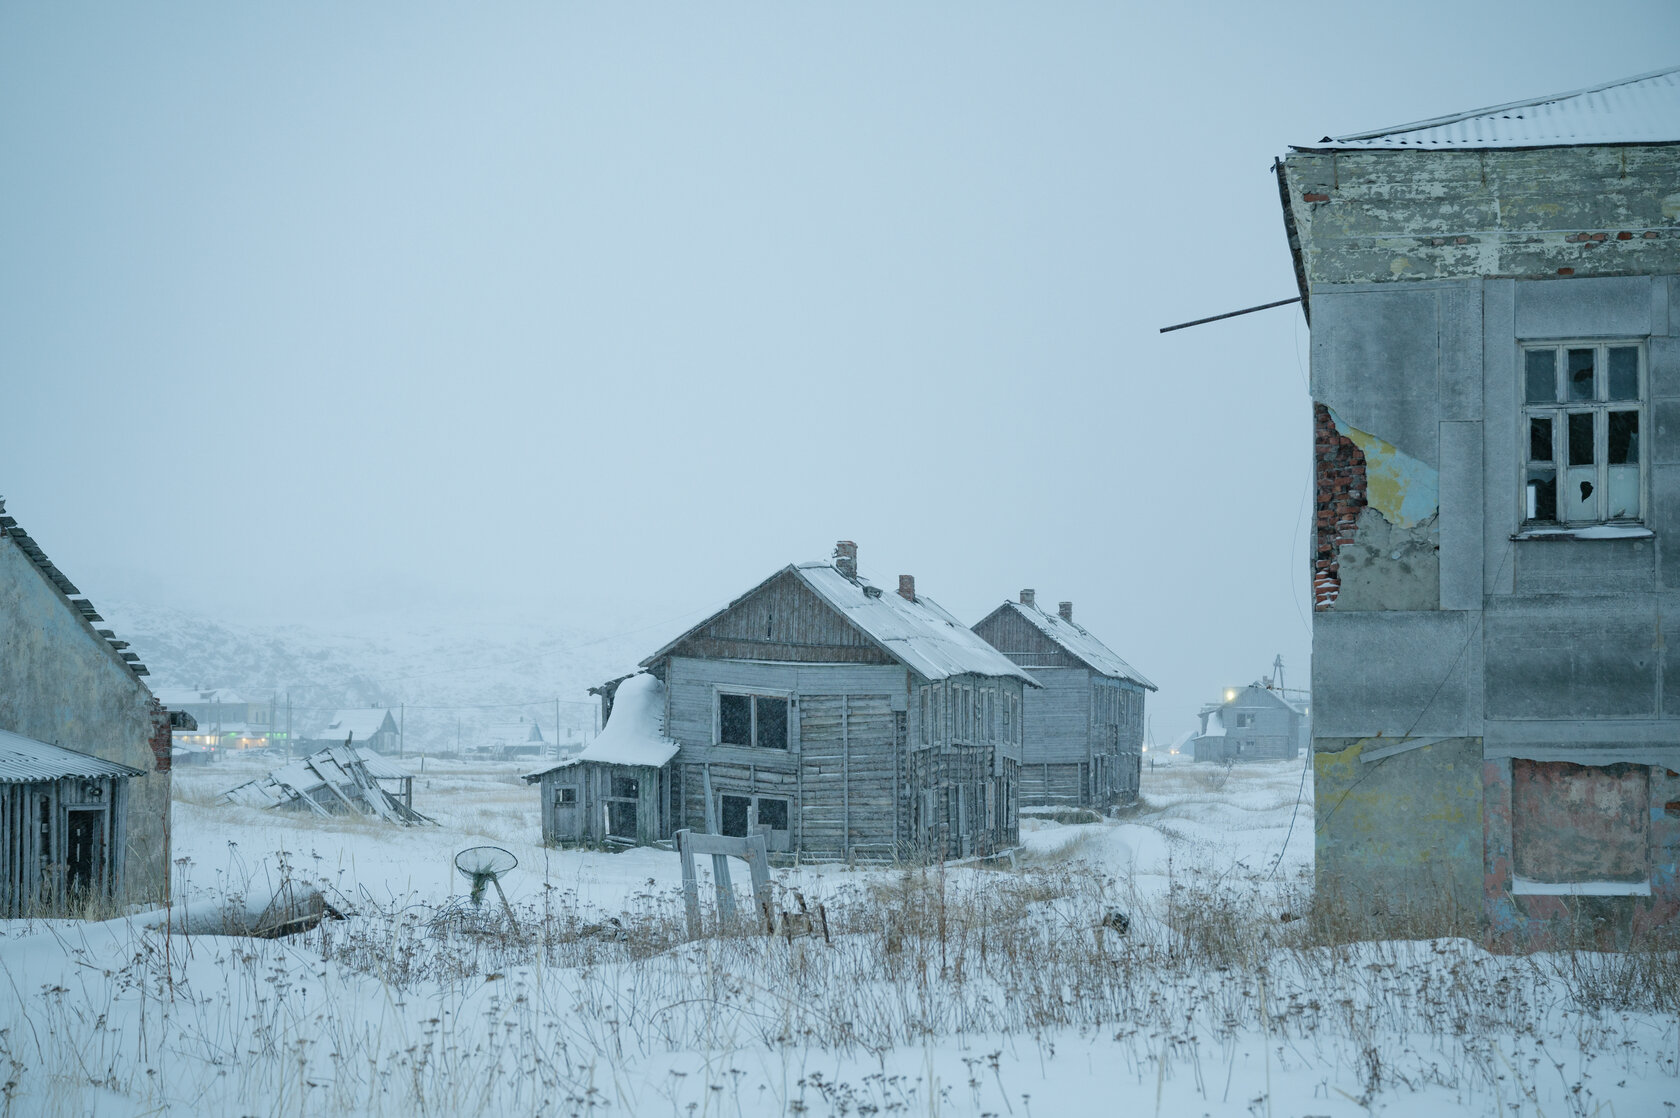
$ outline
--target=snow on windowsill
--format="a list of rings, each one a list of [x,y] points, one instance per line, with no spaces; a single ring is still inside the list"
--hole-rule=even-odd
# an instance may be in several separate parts
[[[1654,533],[1646,527],[1635,525],[1597,525],[1577,528],[1541,528],[1524,530],[1512,536],[1513,540],[1591,540],[1598,539],[1642,539],[1653,538]]]
[[[1602,882],[1550,883],[1534,881],[1514,876],[1512,890],[1514,895],[1570,896],[1650,896],[1652,892],[1649,880],[1638,882]]]

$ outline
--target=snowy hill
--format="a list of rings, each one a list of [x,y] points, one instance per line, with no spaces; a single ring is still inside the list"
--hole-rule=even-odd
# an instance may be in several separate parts
[[[337,626],[255,625],[203,617],[183,610],[108,600],[99,605],[108,625],[133,646],[150,669],[153,688],[226,687],[253,701],[273,698],[281,726],[289,697],[294,734],[308,734],[325,725],[334,709],[375,705],[404,709],[409,750],[452,748],[459,732],[465,745],[478,725],[524,717],[539,722],[545,740],[554,741],[557,713],[561,738],[594,730],[595,713],[587,687],[630,669],[676,627],[656,625],[618,634],[587,633],[541,622],[390,620]]]

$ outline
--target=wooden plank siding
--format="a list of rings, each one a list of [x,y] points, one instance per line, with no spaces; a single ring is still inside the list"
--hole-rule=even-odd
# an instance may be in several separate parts
[[[1002,609],[975,626],[977,633],[1044,684],[1043,689],[1025,691],[1025,731],[1021,755],[1022,803],[1029,806],[1078,806],[1099,808],[1134,800],[1139,789],[1145,688],[1129,679],[1118,679],[1096,672],[1013,609]]]
[[[749,660],[813,663],[833,662],[888,665],[897,663],[865,634],[832,609],[790,572],[784,572],[753,592],[672,649],[669,655],[704,659]]]
[[[79,904],[122,896],[124,874],[128,791],[126,778],[67,777],[53,780],[0,784],[0,918],[66,913]],[[81,896],[73,895],[69,886],[70,812],[95,813],[97,821],[87,867],[91,875]]]

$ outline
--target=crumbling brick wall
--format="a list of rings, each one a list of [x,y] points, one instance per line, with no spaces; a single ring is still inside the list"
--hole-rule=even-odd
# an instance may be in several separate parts
[[[172,732],[169,713],[154,697],[151,703],[153,731],[149,739],[149,745],[153,756],[155,772],[171,772],[172,744]]]
[[[1328,407],[1315,401],[1315,548],[1312,573],[1314,611],[1331,609],[1340,591],[1338,548],[1352,541],[1361,511],[1366,507],[1366,467],[1364,453],[1351,439],[1339,431]]]

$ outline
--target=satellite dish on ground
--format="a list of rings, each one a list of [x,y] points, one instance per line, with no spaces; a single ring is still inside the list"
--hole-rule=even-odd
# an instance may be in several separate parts
[[[458,871],[471,880],[472,884],[470,899],[475,907],[481,903],[484,890],[487,885],[494,885],[511,925],[515,922],[514,915],[499,882],[499,878],[516,867],[518,863],[517,858],[510,851],[494,846],[478,846],[461,851],[454,857],[454,864]]]

